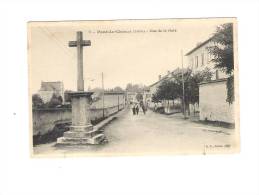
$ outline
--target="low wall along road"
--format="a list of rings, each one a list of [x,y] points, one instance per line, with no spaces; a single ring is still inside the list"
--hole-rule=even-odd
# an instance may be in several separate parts
[[[40,108],[38,109],[33,109],[32,113],[33,121],[33,135],[43,135],[52,131],[55,126],[60,124],[69,123],[71,122],[72,116],[71,108]],[[91,114],[91,121],[94,125],[95,124],[100,121],[103,117],[103,113],[104,111],[104,116],[105,118],[115,113],[124,108],[125,104],[125,97],[123,93],[118,93],[106,92],[104,98],[104,110],[103,108],[102,99],[93,103],[90,110]]]

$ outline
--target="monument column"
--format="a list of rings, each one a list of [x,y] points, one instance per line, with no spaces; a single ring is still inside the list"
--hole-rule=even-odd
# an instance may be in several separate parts
[[[82,32],[80,31],[78,32],[77,33],[77,63],[78,61],[77,70],[77,90],[80,91],[84,91],[84,87],[83,70],[83,46],[80,44],[83,39],[82,34]]]
[[[69,41],[69,47],[77,47],[77,91],[69,93],[70,98],[71,96],[72,116],[72,124],[69,131],[64,132],[64,136],[57,139],[57,145],[70,145],[91,144],[98,144],[104,140],[104,134],[101,133],[94,129],[91,123],[90,118],[90,104],[92,92],[88,92],[84,91],[83,68],[83,46],[90,46],[91,44],[90,40],[83,40],[83,34],[80,30],[77,34],[77,38],[76,41]]]

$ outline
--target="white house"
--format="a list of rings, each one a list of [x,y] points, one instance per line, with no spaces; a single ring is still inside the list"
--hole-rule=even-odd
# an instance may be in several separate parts
[[[213,36],[207,40],[201,43],[200,43],[186,54],[185,56],[187,56],[188,60],[188,68],[192,69],[193,71],[194,72],[201,71],[205,69],[205,68],[209,68],[213,74],[212,79],[213,80],[227,78],[227,75],[223,72],[220,70],[214,68],[214,64],[215,65],[211,60],[213,59],[213,57],[208,51],[208,47],[212,46],[214,44],[212,41]]]
[[[234,123],[234,106],[226,102],[227,96],[226,84],[228,76],[220,70],[214,67],[216,63],[212,62],[213,57],[215,57],[208,52],[208,48],[214,44],[212,40],[214,38],[212,37],[207,40],[199,44],[186,54],[188,61],[188,67],[192,69],[194,73],[195,72],[203,70],[208,67],[213,74],[211,81],[207,82],[200,83],[199,88],[199,104],[194,105],[190,105],[191,112],[195,110],[200,112],[199,113],[200,120],[219,121],[221,122]]]
[[[126,98],[127,104],[130,104],[132,102],[137,102],[136,98],[137,92],[130,91],[126,91]]]

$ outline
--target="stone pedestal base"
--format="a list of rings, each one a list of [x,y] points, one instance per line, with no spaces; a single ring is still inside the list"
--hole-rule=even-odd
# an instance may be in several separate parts
[[[99,131],[94,129],[90,122],[90,109],[89,111],[90,106],[89,102],[92,94],[91,92],[76,92],[68,94],[71,96],[72,108],[72,125],[70,126],[70,130],[66,132],[64,132],[63,137],[57,139],[57,145],[75,145],[96,144],[100,144],[105,138],[104,134],[100,133]]]
[[[57,141],[57,145],[78,145],[95,144],[100,144],[105,138],[104,134],[100,133],[98,130],[84,131],[86,130],[80,131],[76,130],[70,130],[66,132],[65,131],[63,137],[58,138]],[[87,127],[82,127],[82,129],[85,129]]]

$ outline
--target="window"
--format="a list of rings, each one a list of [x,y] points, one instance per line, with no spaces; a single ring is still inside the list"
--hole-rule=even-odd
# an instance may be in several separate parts
[[[202,53],[201,56],[201,64],[203,67],[204,63],[204,53]]]
[[[195,63],[196,65],[196,69],[199,65],[199,60],[197,59],[199,59],[197,55],[195,61],[196,61]]]

